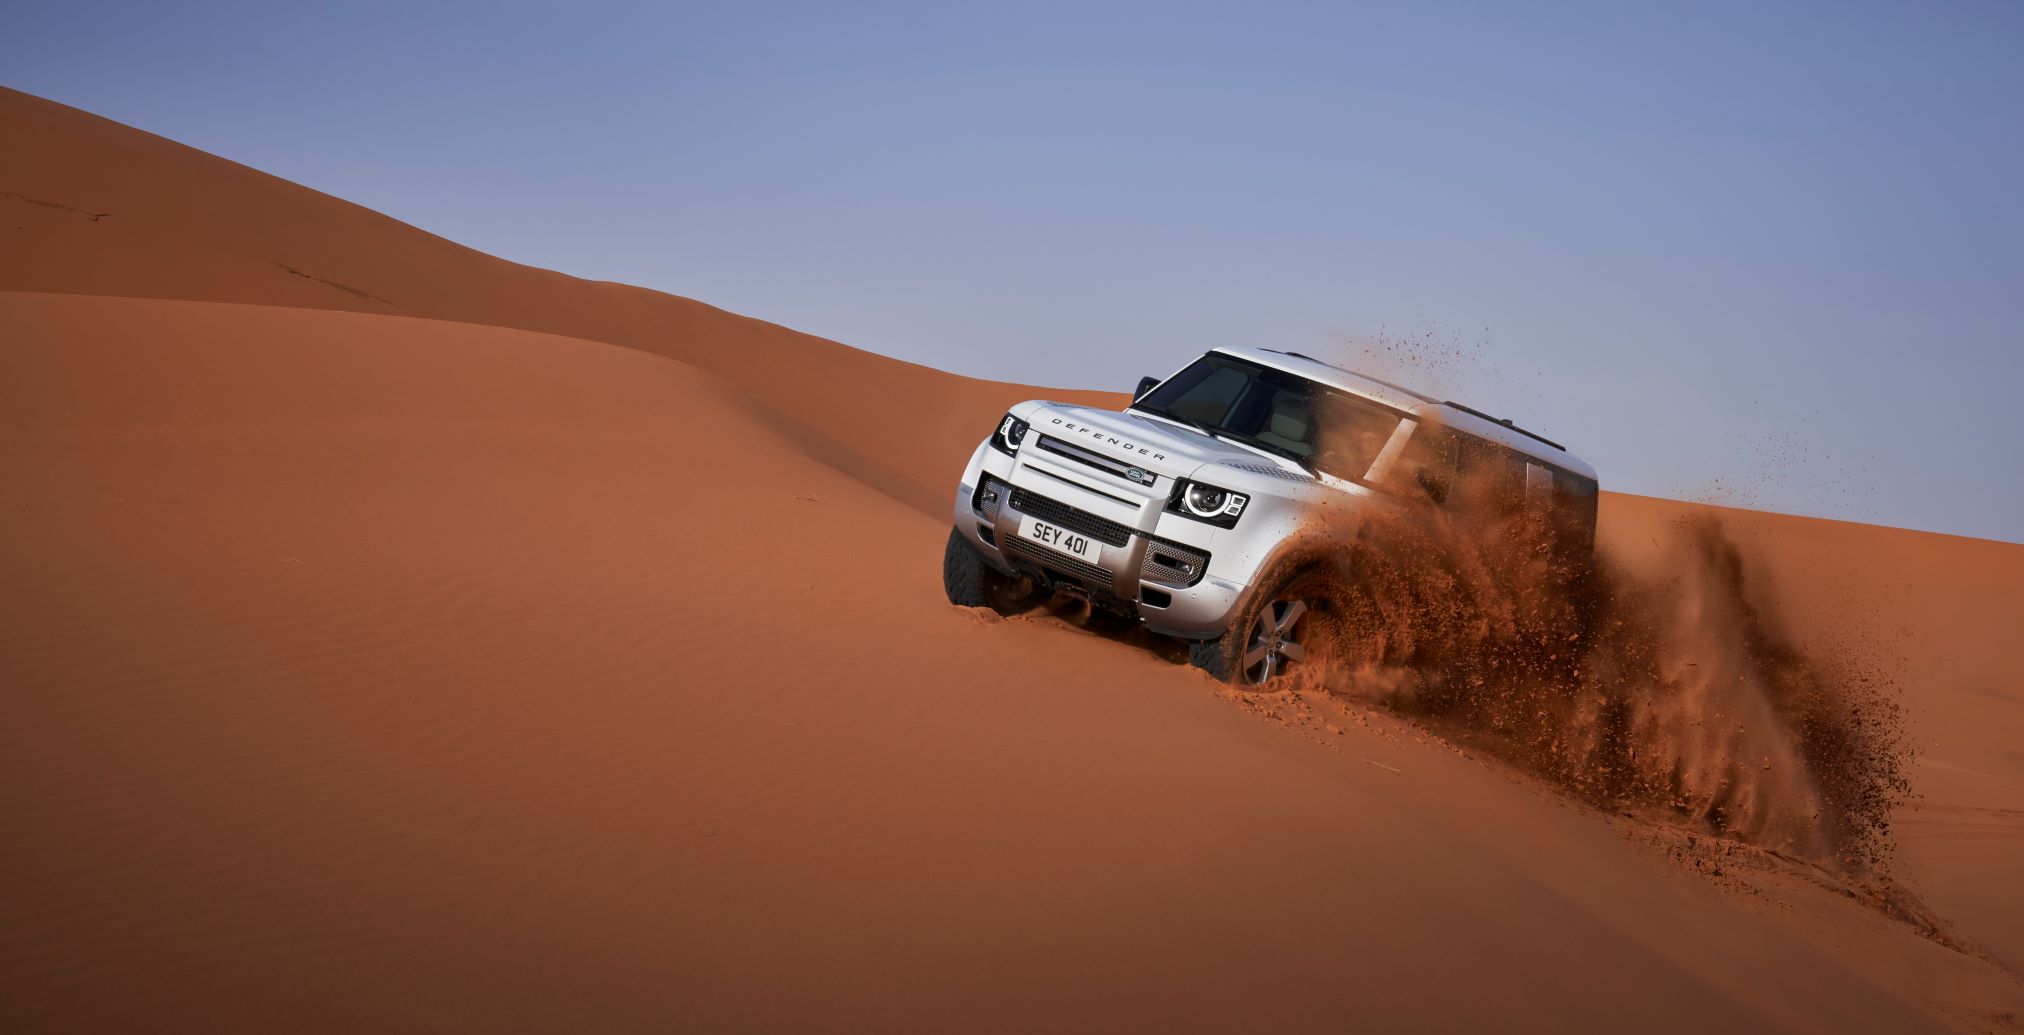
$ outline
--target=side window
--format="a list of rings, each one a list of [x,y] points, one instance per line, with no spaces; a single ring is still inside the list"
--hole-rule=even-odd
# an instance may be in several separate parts
[[[1318,428],[1315,440],[1318,466],[1342,476],[1360,479],[1366,477],[1399,426],[1401,419],[1397,414],[1364,400],[1334,392],[1321,392],[1316,399]]]
[[[1313,393],[1300,386],[1277,383],[1261,376],[1250,396],[1243,402],[1243,412],[1225,426],[1233,424],[1240,429],[1257,428],[1252,433],[1257,439],[1304,459],[1312,457],[1316,450],[1316,417]]]
[[[1464,508],[1489,512],[1511,512],[1522,506],[1526,496],[1528,467],[1521,456],[1505,448],[1480,439],[1465,436],[1462,443],[1457,489],[1450,495],[1453,501]]]
[[[1422,421],[1411,433],[1404,448],[1387,477],[1387,488],[1407,500],[1424,500],[1440,505],[1447,502],[1455,483],[1459,451],[1459,437],[1441,426]]]
[[[1525,497],[1528,505],[1537,508],[1542,508],[1551,504],[1554,493],[1554,475],[1552,469],[1545,466],[1527,461],[1525,465]]]
[[[1556,477],[1555,513],[1566,536],[1568,545],[1584,549],[1592,548],[1595,540],[1598,506],[1598,486],[1594,481],[1560,472]]]

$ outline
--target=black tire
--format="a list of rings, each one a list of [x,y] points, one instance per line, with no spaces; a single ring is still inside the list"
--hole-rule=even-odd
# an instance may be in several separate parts
[[[1213,640],[1189,642],[1189,665],[1202,670],[1218,681],[1230,682],[1233,659],[1230,655],[1226,641],[1231,636],[1227,631],[1224,636]]]
[[[1297,570],[1267,581],[1268,592],[1254,593],[1240,605],[1223,635],[1215,639],[1189,643],[1189,663],[1221,681],[1251,688],[1264,688],[1285,675],[1289,669],[1307,663],[1310,649],[1325,648],[1325,635],[1311,635],[1318,627],[1317,617],[1333,609],[1323,590],[1322,580],[1310,572]]]
[[[1005,575],[991,566],[959,531],[952,528],[947,542],[943,564],[943,582],[948,601],[958,606],[990,608],[1002,614],[1011,614],[1029,607],[1037,594],[1028,580]]]

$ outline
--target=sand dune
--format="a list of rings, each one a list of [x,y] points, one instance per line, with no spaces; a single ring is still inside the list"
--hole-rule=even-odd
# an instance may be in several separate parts
[[[2024,958],[2016,891],[2024,760],[2009,746],[2019,695],[2003,638],[2024,589],[2020,547],[1741,512],[1722,515],[1787,622],[1831,647],[1872,651],[1902,674],[1925,749],[1921,806],[1902,821],[1899,875],[1988,959],[1939,944],[1800,869],[1738,852],[1719,876],[1662,832],[1604,816],[1382,714],[1318,696],[1235,697],[1154,649],[1043,613],[1005,621],[947,607],[935,583],[947,479],[997,409],[1036,390],[959,379],[652,292],[516,266],[214,157],[24,95],[1,92],[0,200],[15,245],[0,252],[0,558],[0,681],[10,692],[0,739],[1,1024],[8,1029],[773,1028],[1343,1027],[1892,1030],[2013,1026],[2024,996],[2003,960]],[[1690,507],[1618,496],[1605,500],[1605,537],[1626,552]],[[933,412],[901,422],[858,404],[891,392]]]
[[[240,302],[391,314],[510,327],[609,342],[679,359],[749,389],[799,441],[888,494],[926,513],[945,510],[948,476],[1003,407],[1030,395],[1029,389],[959,378],[720,310],[690,299],[523,266],[474,251],[376,213],[196,150],[24,94],[0,88],[0,133],[11,145],[0,157],[0,208],[14,225],[10,247],[0,251],[0,287],[15,290]],[[1052,390],[1049,396],[1074,401],[1117,399],[1116,394]],[[867,400],[908,398],[904,409],[867,405]]]

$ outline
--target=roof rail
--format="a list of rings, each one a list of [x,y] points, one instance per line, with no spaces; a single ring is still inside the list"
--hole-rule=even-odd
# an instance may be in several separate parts
[[[1566,447],[1543,436],[1518,426],[1510,418],[1497,418],[1468,406],[1450,400],[1443,403],[1445,405],[1494,423],[1563,452],[1567,452]]]

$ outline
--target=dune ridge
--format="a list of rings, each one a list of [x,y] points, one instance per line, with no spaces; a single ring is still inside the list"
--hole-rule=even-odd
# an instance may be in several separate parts
[[[236,302],[390,314],[498,326],[608,342],[680,360],[746,389],[809,446],[880,490],[925,513],[947,509],[946,471],[957,468],[996,410],[1031,395],[1032,389],[957,377],[731,313],[693,300],[622,284],[590,281],[486,255],[369,210],[209,154],[19,92],[0,88],[0,134],[13,143],[0,159],[15,244],[0,253],[0,285],[11,290]],[[1049,389],[1051,398],[1115,404],[1118,393]],[[909,399],[905,408],[878,406],[876,399]],[[837,392],[838,383],[857,386],[860,393]]]
[[[0,175],[0,204],[20,245],[0,252],[0,524],[6,536],[0,659],[12,705],[0,732],[0,816],[17,836],[3,855],[0,1022],[13,1031],[109,1028],[981,1027],[1420,1027],[1890,1030],[2002,1028],[2024,1011],[2014,973],[2023,913],[2007,880],[2019,860],[2014,667],[2000,648],[2024,586],[2024,549],[1998,544],[1610,495],[1602,534],[1623,555],[1688,514],[1718,513],[1752,580],[1809,642],[1885,643],[1929,746],[1916,780],[1926,800],[1900,820],[1901,873],[1989,959],[1951,949],[1843,898],[1846,890],[1733,854],[1706,880],[1676,843],[1578,807],[1392,719],[1324,696],[1232,697],[1164,656],[1047,611],[1009,621],[946,607],[934,582],[948,479],[997,409],[1037,390],[954,378],[665,295],[517,266],[197,151],[19,93],[0,93]],[[905,424],[855,402],[906,392]]]

